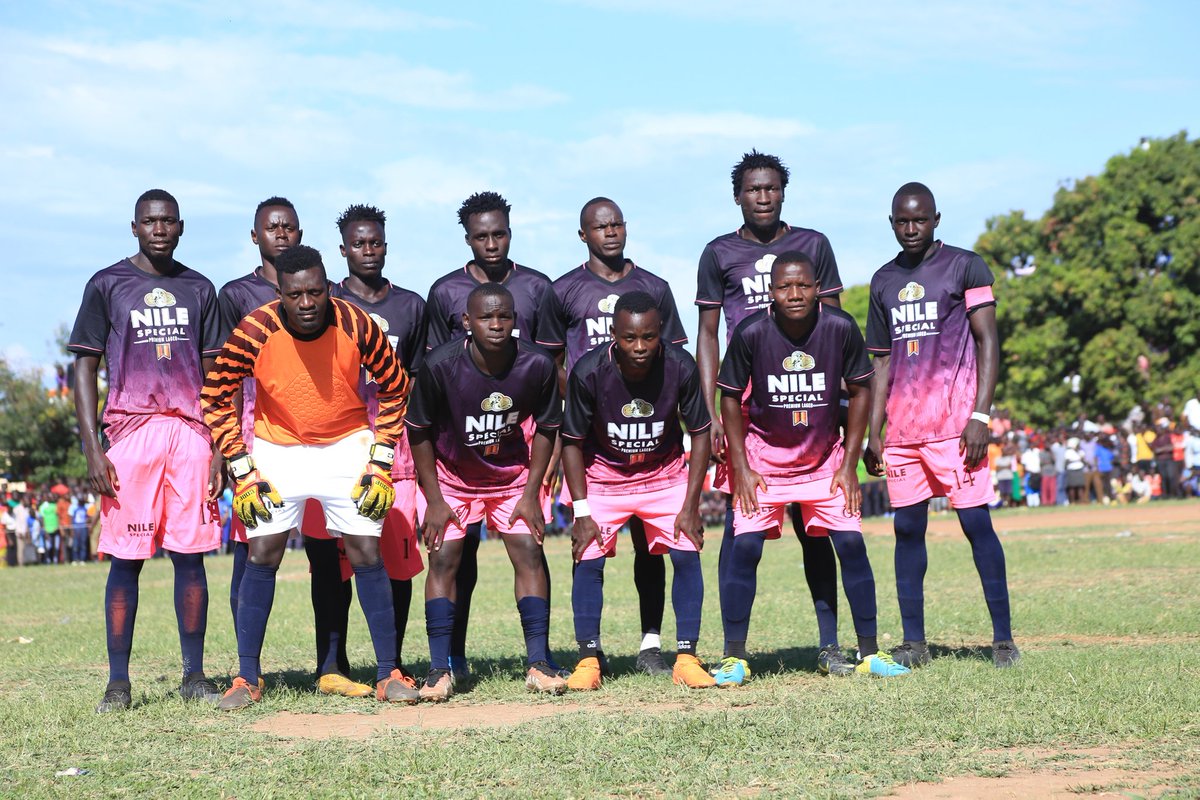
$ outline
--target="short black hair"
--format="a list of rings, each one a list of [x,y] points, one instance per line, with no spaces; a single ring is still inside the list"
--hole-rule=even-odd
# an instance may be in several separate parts
[[[295,207],[293,203],[286,198],[279,196],[272,196],[260,202],[255,209],[255,218],[264,208],[273,207],[284,207],[295,211]]]
[[[772,274],[776,267],[795,264],[808,266],[812,271],[815,279],[817,275],[815,264],[809,255],[799,250],[789,250],[778,255],[772,264]]]
[[[504,285],[494,282],[486,282],[475,287],[469,294],[467,300],[468,306],[475,297],[487,298],[488,297],[495,297],[506,298],[515,310],[515,302],[512,293]]]
[[[734,166],[731,173],[734,195],[740,194],[744,177],[747,172],[756,169],[772,169],[779,175],[781,188],[785,189],[788,183],[790,172],[779,157],[752,149],[749,153],[745,153],[739,163]]]
[[[340,232],[344,232],[349,224],[357,222],[371,222],[378,223],[382,228],[386,222],[386,216],[384,211],[372,205],[354,204],[346,208],[337,219],[336,224]]]
[[[610,204],[619,210],[619,206],[612,199],[602,196],[597,196],[586,202],[581,209],[580,214],[579,223],[581,230],[584,226],[584,219],[587,212],[591,207],[604,203]]]
[[[924,183],[913,181],[904,184],[897,190],[893,197],[893,202],[900,197],[915,196],[926,196],[933,202],[936,208],[936,201],[932,192]]]
[[[469,217],[475,215],[495,211],[502,211],[507,217],[511,211],[511,206],[501,194],[491,191],[484,191],[473,194],[462,203],[458,211],[458,220],[465,230]]]
[[[140,195],[135,203],[135,208],[143,202],[158,201],[169,202],[173,203],[178,207],[178,202],[174,196],[165,190],[161,189],[151,189],[144,192]]]
[[[277,272],[292,275],[313,268],[320,268],[324,275],[325,270],[319,250],[305,245],[296,245],[285,250],[277,256],[274,265]]]
[[[658,307],[653,297],[645,291],[637,290],[620,295],[614,307],[614,317],[621,312],[627,312],[631,314],[641,314],[652,310],[659,311]]]

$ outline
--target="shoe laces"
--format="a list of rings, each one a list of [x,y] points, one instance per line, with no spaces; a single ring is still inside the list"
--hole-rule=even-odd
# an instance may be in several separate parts
[[[546,661],[539,661],[530,665],[530,670],[536,670],[544,676],[550,678],[554,678],[558,677],[557,671],[552,668]]]
[[[896,666],[897,664],[891,654],[885,651],[880,651],[873,655],[887,665]],[[868,656],[869,659],[872,656]]]
[[[425,685],[432,688],[440,681],[443,676],[450,675],[450,670],[446,669],[431,669],[429,672],[425,681]]]

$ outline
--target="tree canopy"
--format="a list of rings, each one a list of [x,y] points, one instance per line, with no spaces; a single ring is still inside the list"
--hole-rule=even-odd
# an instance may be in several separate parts
[[[61,477],[83,477],[86,473],[86,463],[80,448],[73,403],[65,397],[50,398],[42,383],[41,376],[37,371],[19,372],[0,356],[0,472],[18,480],[28,479],[38,484],[48,483]]]

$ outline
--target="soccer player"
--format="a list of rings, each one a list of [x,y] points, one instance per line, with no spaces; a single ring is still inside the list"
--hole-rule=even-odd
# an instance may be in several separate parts
[[[705,399],[713,416],[712,451],[718,463],[725,459],[725,434],[715,397],[719,358],[718,333],[723,312],[728,342],[739,323],[749,315],[771,304],[770,279],[771,265],[780,254],[790,251],[804,252],[815,267],[821,302],[840,308],[842,285],[834,255],[827,238],[818,231],[789,225],[780,219],[790,172],[778,157],[751,150],[735,165],[731,173],[734,200],[741,210],[744,224],[733,232],[712,240],[701,254],[698,271],[696,304],[699,308],[697,356]],[[796,532],[802,546],[805,576],[814,604],[818,623],[819,643],[822,648],[837,645],[837,575],[834,551],[827,536],[807,536],[797,527]],[[731,511],[727,516],[719,563],[724,564],[726,551],[734,544]],[[831,666],[818,660],[818,667],[825,672]]]
[[[333,294],[354,304],[365,311],[378,323],[407,373],[415,375],[425,354],[423,319],[425,302],[417,293],[392,285],[383,275],[387,252],[384,211],[368,205],[350,205],[338,218],[337,223],[342,239],[340,250],[347,263],[349,275],[334,288]],[[380,543],[382,558],[391,583],[397,645],[396,664],[413,689],[416,683],[403,668],[401,657],[412,598],[412,578],[424,568],[417,541],[416,524],[416,481],[411,452],[406,434],[401,430],[397,443],[392,475],[396,498],[384,521]],[[378,385],[364,374],[358,389],[367,402],[370,418],[374,421],[378,406]]]
[[[750,673],[745,646],[757,582],[756,574],[765,539],[778,538],[789,503],[798,503],[807,536],[829,536],[839,558],[863,661],[856,667],[835,644],[823,646],[819,659],[828,673],[847,674],[855,671],[886,676],[908,673],[877,650],[875,582],[861,533],[860,492],[856,473],[869,411],[871,369],[857,324],[850,315],[818,302],[820,286],[812,260],[801,251],[787,251],[775,258],[770,272],[772,305],[745,318],[734,331],[718,380],[734,502],[734,540],[719,575],[726,653],[716,675],[720,686],[740,685]],[[844,380],[849,392],[849,410],[844,439],[839,434],[839,387]]]
[[[612,341],[611,331],[615,304],[620,296],[632,291],[643,291],[651,296],[658,311],[665,339],[672,344],[681,345],[687,342],[669,283],[624,257],[627,233],[622,211],[611,199],[596,196],[581,208],[579,237],[588,249],[588,261],[554,281],[539,313],[538,342],[557,355],[560,365],[566,365],[560,374],[560,389],[566,389],[566,376],[583,355],[598,346]],[[662,555],[649,553],[646,532],[641,518],[635,516],[629,522],[634,551],[634,580],[638,593],[643,636],[637,661],[638,668],[651,675],[671,674],[661,655],[661,628],[665,604],[665,563]]]
[[[516,599],[525,638],[528,665],[526,684],[531,691],[561,694],[567,683],[548,662],[549,601],[542,545],[544,518],[541,505],[542,479],[552,454],[562,415],[556,363],[546,351],[512,335],[515,318],[513,295],[501,284],[485,283],[471,291],[463,320],[469,338],[445,343],[428,354],[417,377],[407,423],[417,475],[425,500],[422,530],[429,554],[425,612],[432,667],[420,692],[422,700],[443,701],[451,696],[450,643],[455,617],[456,581],[468,524],[486,517],[489,530],[499,531],[514,569]]]
[[[612,308],[611,344],[594,348],[575,363],[569,381],[563,431],[562,463],[574,505],[573,552],[575,564],[572,595],[579,661],[567,684],[573,690],[594,690],[601,687],[601,666],[598,658],[605,560],[615,555],[618,529],[635,516],[644,522],[649,553],[670,553],[674,571],[672,598],[676,619],[677,651],[672,682],[694,688],[708,688],[716,684],[696,656],[703,599],[703,580],[699,552],[704,543],[698,505],[708,465],[710,416],[703,402],[695,360],[680,347],[662,342],[663,316],[654,297],[637,290],[623,293]],[[693,440],[690,462],[684,458],[681,418]]]
[[[433,284],[428,294],[426,313],[426,349],[431,350],[441,344],[466,337],[463,321],[469,294],[482,283],[493,282],[505,286],[514,297],[515,325],[513,335],[534,342],[538,323],[538,314],[551,283],[546,275],[515,262],[508,257],[512,236],[510,221],[511,205],[498,192],[484,191],[472,195],[463,202],[458,211],[458,219],[465,231],[464,238],[473,256],[463,268],[448,273]],[[459,568],[455,624],[451,647],[451,662],[456,678],[465,680],[470,674],[465,652],[471,602],[478,575],[477,555],[481,534],[481,524],[469,525]],[[553,480],[553,470],[547,470],[546,481]],[[548,564],[545,571],[549,582]]]
[[[986,455],[989,438],[990,410],[996,384],[999,354],[992,272],[979,255],[934,240],[940,217],[932,192],[921,183],[907,183],[894,194],[889,220],[902,251],[874,274],[871,284],[866,346],[874,357],[873,397],[865,465],[874,475],[886,474],[891,503],[895,509],[895,569],[904,640],[892,653],[897,662],[912,667],[930,662],[924,623],[923,581],[927,566],[926,533],[929,497],[946,496],[956,511],[964,534],[970,543],[993,626],[993,660],[996,667],[1013,667],[1021,655],[1013,642],[1004,552],[990,520],[989,504],[994,500]],[[887,420],[886,443],[880,440]]]
[[[129,664],[143,563],[161,546],[174,564],[175,606],[183,663],[182,697],[216,702],[221,696],[202,670],[209,594],[202,554],[219,546],[220,530],[214,504],[223,487],[223,461],[215,452],[199,406],[203,375],[220,348],[215,289],[209,280],[173,259],[184,227],[175,197],[157,188],[138,197],[131,229],[138,242],[138,253],[96,273],[87,283],[67,349],[76,354],[76,411],[92,489],[101,497],[101,531],[98,550],[111,558],[104,603],[110,680],[97,710],[99,714],[131,707]],[[101,357],[106,360],[109,392],[99,427],[97,423],[97,371]]]
[[[237,710],[261,699],[260,654],[275,591],[276,574],[289,537],[298,524],[308,498],[320,500],[332,535],[343,537],[377,659],[375,695],[379,701],[416,701],[416,695],[395,665],[395,626],[390,585],[378,551],[382,520],[394,501],[391,471],[408,395],[408,379],[380,327],[363,311],[346,301],[329,297],[329,285],[319,252],[297,244],[276,257],[280,301],[253,311],[237,325],[208,374],[202,391],[205,417],[235,479],[234,509],[247,527],[250,551],[239,593],[238,626],[239,673],[217,706],[223,710]],[[252,458],[243,440],[235,399],[244,379],[256,380],[255,450]],[[364,367],[378,384],[378,411],[372,436],[366,405],[357,391]]]
[[[322,693],[364,697],[372,693],[374,688],[350,679],[346,642],[352,590],[337,540],[329,536],[317,503],[308,503],[310,513],[302,515],[301,529],[311,572],[310,593],[314,613],[318,688]],[[278,300],[276,258],[291,247],[301,244],[303,233],[294,204],[284,197],[273,196],[258,203],[250,236],[260,253],[260,265],[246,275],[225,284],[217,295],[223,343],[237,324],[253,310]],[[235,542],[230,594],[230,603],[236,631],[238,596],[249,550],[244,524],[235,515],[231,522],[231,536]],[[253,452],[256,381],[248,380],[243,383],[241,394],[243,440],[249,452]]]

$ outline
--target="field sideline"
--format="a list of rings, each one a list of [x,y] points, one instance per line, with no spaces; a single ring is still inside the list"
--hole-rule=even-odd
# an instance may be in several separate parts
[[[520,628],[512,597],[511,571],[499,542],[483,544],[469,649],[480,682],[442,707],[383,708],[371,701],[322,697],[313,692],[312,624],[304,555],[295,550],[284,560],[263,659],[268,689],[261,705],[232,716],[178,699],[178,650],[168,561],[153,561],[145,569],[132,665],[135,709],[101,718],[92,713],[106,680],[102,602],[106,565],[1,570],[0,797],[178,797],[729,796],[1048,796],[1055,792],[1121,792],[1135,796],[1200,797],[1200,501],[1134,507],[1026,510],[996,514],[996,526],[1006,547],[1016,636],[1025,658],[1016,670],[996,671],[989,662],[990,627],[969,551],[951,514],[932,518],[926,623],[937,657],[932,665],[902,680],[830,679],[815,673],[816,625],[794,537],[767,544],[749,641],[755,678],[742,689],[689,692],[649,677],[621,674],[596,694],[535,698],[523,688]],[[603,642],[615,669],[629,673],[640,637],[627,538],[619,557],[608,562]],[[225,687],[237,661],[227,596],[230,558],[209,559],[210,605],[206,671]],[[555,576],[551,642],[561,663],[574,665],[568,542],[557,538],[546,545]],[[865,527],[878,585],[880,634],[899,638],[889,521],[871,519]],[[719,530],[704,556],[707,594],[700,655],[716,661],[721,645],[715,571]],[[408,630],[406,664],[423,673],[427,659],[420,577]],[[351,612],[351,658],[361,679],[374,677],[366,628],[356,602]],[[843,597],[841,642],[854,643]],[[668,603],[663,649],[670,649],[673,623]],[[54,777],[69,766],[90,771],[81,777]],[[950,780],[936,787],[908,784]]]

